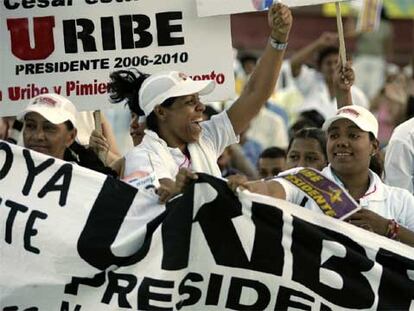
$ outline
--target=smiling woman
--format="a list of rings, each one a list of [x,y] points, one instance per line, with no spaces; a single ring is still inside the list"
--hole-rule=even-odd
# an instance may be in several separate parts
[[[389,186],[384,184],[379,176],[369,169],[371,158],[379,151],[378,132],[378,123],[373,114],[362,106],[349,105],[343,107],[337,111],[336,115],[326,120],[322,128],[327,134],[327,144],[326,151],[329,165],[322,170],[322,175],[342,186],[362,208],[346,219],[349,223],[390,238],[398,240],[414,247],[414,198],[407,190]],[[323,212],[317,201],[310,195],[288,181],[284,176],[297,173],[303,168],[296,168],[285,172],[272,180],[247,183],[245,179],[237,178],[230,180],[229,185],[234,191],[240,185],[251,191],[283,199],[319,213]],[[337,89],[343,88],[342,97],[349,99],[351,83],[345,83],[346,79],[343,77],[337,80]],[[341,92],[338,91],[337,96],[339,101]],[[336,76],[341,76],[339,71]],[[348,70],[352,70],[349,66]]]
[[[44,94],[34,98],[25,109],[20,116],[24,121],[23,136],[24,147],[61,159],[64,159],[65,150],[74,142],[77,134],[76,125],[76,116],[77,112],[75,107],[70,101],[63,97],[56,94]]]
[[[77,135],[78,117],[78,113],[73,103],[66,98],[57,94],[50,93],[39,95],[30,100],[28,105],[18,117],[24,121],[23,134],[23,139],[24,147],[46,155],[77,164],[84,167],[112,176],[116,176],[116,173],[111,169],[105,166],[102,162],[90,148],[86,148],[75,141]]]
[[[26,115],[25,120],[25,125],[23,133],[23,137],[25,146],[26,147],[35,151],[42,153],[61,159],[63,158],[66,148],[73,143],[76,131],[71,123],[67,121],[60,124],[53,124],[38,113],[32,112]]]
[[[228,110],[214,116],[210,120],[203,122],[203,112],[205,108],[199,97],[213,92],[216,83],[212,80],[194,80],[182,73],[177,71],[159,72],[149,76],[136,71],[129,71],[115,72],[111,75],[110,94],[112,102],[127,102],[132,112],[145,115],[147,129],[141,143],[125,156],[125,168],[124,173],[127,179],[132,180],[133,176],[145,174],[149,175],[154,173],[161,186],[157,189],[162,201],[176,192],[175,176],[181,168],[187,168],[217,176],[222,176],[217,163],[218,158],[227,146],[237,142],[239,134],[246,129],[249,123],[258,113],[273,92],[283,59],[284,51],[288,38],[292,22],[291,13],[287,6],[280,4],[275,4],[269,9],[268,20],[271,30],[271,39],[267,45],[262,56],[250,78],[242,94]]]

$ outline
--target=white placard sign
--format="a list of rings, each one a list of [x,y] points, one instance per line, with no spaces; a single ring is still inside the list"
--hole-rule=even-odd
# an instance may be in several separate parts
[[[71,0],[67,1],[1,1],[0,6],[0,97],[0,116],[15,115],[26,105],[29,99],[40,93],[54,92],[70,98],[77,106],[79,110],[90,110],[109,107],[107,96],[107,83],[111,71],[134,67],[144,72],[151,73],[162,70],[180,70],[196,79],[210,79],[218,82],[214,92],[204,99],[205,101],[227,99],[233,97],[234,87],[230,25],[228,16],[201,19],[197,17],[195,1],[189,0],[168,0],[155,5],[153,0],[125,1]]]

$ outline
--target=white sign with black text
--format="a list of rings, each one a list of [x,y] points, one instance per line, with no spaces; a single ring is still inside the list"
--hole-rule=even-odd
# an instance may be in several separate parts
[[[146,73],[151,73],[163,70],[180,70],[196,80],[207,79],[216,81],[217,86],[213,93],[206,96],[205,101],[230,99],[234,93],[234,81],[232,63],[232,52],[229,16],[206,18],[197,18],[196,5],[193,0],[172,0],[160,2],[157,6],[152,0],[126,1],[68,0],[70,1],[0,1],[0,8],[0,101],[0,116],[15,115],[21,111],[29,99],[41,93],[58,93],[71,99],[80,110],[91,110],[109,107],[107,96],[107,84],[111,71],[134,67]]]

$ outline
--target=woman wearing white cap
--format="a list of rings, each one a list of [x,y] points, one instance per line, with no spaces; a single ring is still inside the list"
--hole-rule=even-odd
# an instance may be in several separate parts
[[[161,187],[158,192],[161,197],[163,191],[169,192],[174,185],[173,181],[180,168],[185,167],[193,170],[220,176],[220,171],[216,161],[226,146],[237,142],[239,134],[247,127],[250,121],[259,111],[273,91],[281,65],[292,21],[290,10],[282,4],[274,4],[269,11],[269,24],[272,29],[270,40],[261,58],[244,91],[228,111],[222,113],[205,122],[201,123],[205,107],[200,101],[199,96],[209,94],[214,88],[214,81],[195,81],[183,74],[175,71],[157,73],[150,76],[141,76],[135,79],[135,91],[139,90],[138,95],[138,102],[131,103],[131,90],[123,89],[124,85],[120,84],[113,80],[111,87],[113,101],[119,102],[128,97],[130,106],[139,106],[146,117],[146,124],[147,128],[142,143],[125,156],[125,175],[134,179],[134,176],[147,176],[155,172],[155,179],[160,181]],[[130,92],[126,96],[119,95]]]
[[[321,171],[324,176],[343,186],[362,208],[347,219],[351,223],[381,235],[396,239],[408,245],[414,246],[414,198],[407,190],[386,185],[381,180],[379,176],[369,169],[371,158],[378,152],[379,144],[377,139],[378,129],[378,123],[374,116],[366,109],[360,106],[352,105],[343,107],[337,111],[337,115],[325,121],[323,128],[327,133],[327,152],[329,165]],[[239,180],[232,180],[229,185],[233,189],[241,185],[251,191],[283,199],[299,205],[305,200],[304,207],[317,212],[323,212],[313,199],[285,179],[277,177],[271,180],[246,183]],[[295,173],[300,169],[293,169],[285,173]]]
[[[77,109],[71,101],[64,97],[57,94],[50,93],[39,95],[31,99],[28,105],[18,117],[23,120],[23,141],[24,147],[59,159],[79,164],[81,166],[109,175],[116,176],[116,172],[105,166],[93,152],[74,141],[77,135]]]
[[[23,137],[23,142],[25,147],[63,160],[66,150],[75,140],[77,134],[76,123],[76,117],[77,111],[74,105],[67,99],[57,94],[42,94],[32,99],[19,117],[24,120]]]

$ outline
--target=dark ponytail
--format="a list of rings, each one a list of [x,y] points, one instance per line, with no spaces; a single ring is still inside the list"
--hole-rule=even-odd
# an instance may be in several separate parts
[[[139,91],[145,79],[149,77],[149,75],[141,72],[133,67],[132,69],[115,71],[110,74],[110,81],[108,86],[109,90],[109,98],[111,103],[119,103],[125,101],[128,106],[130,110],[138,115],[145,115],[139,104]]]
[[[384,170],[384,161],[379,153],[381,152],[378,152],[378,153],[372,156],[370,160],[370,162],[369,169],[373,171],[375,173],[382,179],[382,175]]]

